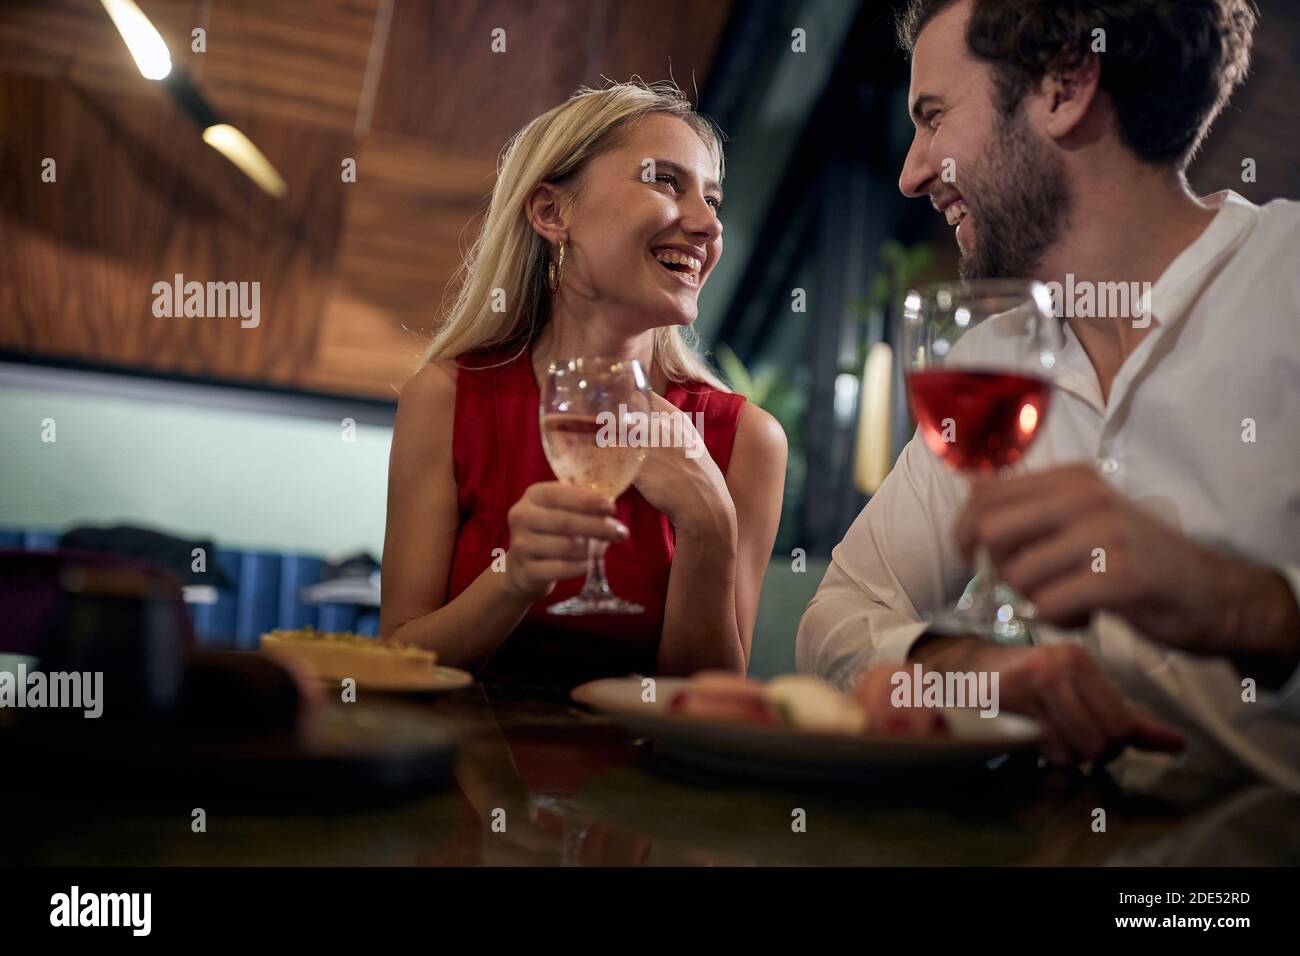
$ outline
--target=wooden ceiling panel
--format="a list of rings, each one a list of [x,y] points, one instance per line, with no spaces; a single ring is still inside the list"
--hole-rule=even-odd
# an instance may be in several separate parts
[[[0,62],[5,73],[60,79],[79,86],[98,90],[162,96],[155,85],[144,80],[99,0],[5,0],[0,5]],[[192,0],[145,0],[144,8],[169,47],[174,65],[190,64],[190,31],[194,28]]]
[[[468,5],[460,0],[400,0],[394,7],[373,121],[376,130],[419,138],[435,146],[471,155],[496,155],[508,138],[530,119],[567,98],[580,85],[600,86],[604,77],[622,81],[636,74],[648,81],[668,78],[670,70],[688,90],[692,73],[702,80],[731,4],[720,0],[658,0],[654,4],[611,0],[562,0],[533,4],[493,0]],[[493,30],[505,30],[506,52],[492,51]]]
[[[478,215],[493,185],[493,165],[489,162],[437,152],[427,145],[403,138],[371,133],[359,147],[357,183],[347,184],[348,204],[337,274],[346,294],[396,311],[404,322],[414,316],[423,330],[430,330],[448,281],[459,264],[462,245],[471,241]]]
[[[254,114],[349,132],[354,131],[380,0],[288,0],[284,2],[233,2],[197,3],[192,0],[137,0],[166,42],[175,65],[191,71],[218,112]],[[65,79],[80,86],[137,95],[157,88],[142,79],[117,31],[98,0],[8,0],[0,6],[0,59],[6,72]],[[193,53],[191,31],[199,26],[205,30],[206,53]]]
[[[202,58],[200,80],[217,109],[256,113],[290,122],[354,132],[361,97],[379,0],[291,0],[287,2],[213,3],[207,34],[207,54]]]
[[[289,183],[284,200],[271,200],[210,147],[160,85],[143,80],[98,0],[0,0],[0,166],[21,171],[0,181],[0,349],[145,369],[388,398],[415,367],[453,283],[493,185],[498,150],[518,128],[583,85],[638,74],[650,81],[674,74],[686,89],[703,76],[730,4],[724,0],[663,0],[652,5],[611,0],[560,0],[526,5],[515,0],[137,0],[208,101],[258,145]],[[158,319],[151,314],[153,284],[180,272],[190,281],[259,281],[262,319],[258,329],[241,329],[236,319]],[[40,183],[40,162],[47,156],[58,160],[57,183]],[[190,31],[205,28],[207,52],[191,52]],[[492,29],[506,29],[506,53],[491,52]],[[356,160],[356,182],[342,181],[341,162]]]
[[[0,309],[0,348],[201,375],[294,384],[309,362],[325,295],[323,279],[332,272],[342,223],[343,197],[336,156],[350,151],[352,142],[245,116],[237,121],[275,164],[292,171],[290,190],[283,200],[270,199],[200,139],[192,124],[168,102],[114,96],[32,78],[0,75],[0,109],[9,132],[0,148],[4,168],[26,171],[1,185],[4,213],[0,221]],[[169,281],[178,272],[188,280],[260,282],[260,326],[246,329],[232,318],[162,318],[152,315],[154,282]],[[40,182],[42,158],[56,159],[57,182]]]

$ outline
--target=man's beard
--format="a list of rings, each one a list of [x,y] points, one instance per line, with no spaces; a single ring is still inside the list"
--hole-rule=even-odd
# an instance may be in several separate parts
[[[1046,250],[1056,243],[1068,223],[1072,201],[1062,162],[1049,147],[1035,139],[1028,129],[1019,108],[1013,116],[1000,116],[988,164],[965,178],[963,196],[975,220],[975,233],[972,251],[962,255],[959,265],[961,278],[1032,278]]]

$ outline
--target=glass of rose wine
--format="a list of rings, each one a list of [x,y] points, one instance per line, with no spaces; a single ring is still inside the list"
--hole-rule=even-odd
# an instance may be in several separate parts
[[[632,483],[646,457],[645,443],[631,444],[625,440],[627,435],[641,433],[628,427],[637,417],[648,417],[650,402],[647,378],[639,361],[628,358],[579,357],[552,364],[541,394],[540,419],[543,446],[549,464],[559,481],[592,490],[613,503]],[[562,615],[644,613],[644,607],[616,596],[606,578],[604,555],[608,543],[589,538],[587,579],[578,595],[550,606],[547,613]]]
[[[1049,375],[1063,341],[1060,323],[1054,318],[1049,290],[1040,283],[1017,280],[971,280],[933,285],[906,293],[903,304],[901,339],[908,396],[919,433],[927,447],[951,469],[972,476],[985,475],[1001,477],[1021,461],[1043,427],[1053,398]],[[973,634],[1004,643],[1027,643],[1033,606],[1019,599],[1009,587],[996,581],[989,555],[983,546],[976,551],[976,579],[956,608],[934,612],[927,619],[934,633]]]

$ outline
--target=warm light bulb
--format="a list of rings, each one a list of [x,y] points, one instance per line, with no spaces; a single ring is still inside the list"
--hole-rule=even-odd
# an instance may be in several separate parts
[[[145,78],[152,80],[162,80],[170,74],[172,67],[169,51],[163,38],[133,0],[100,0],[124,41],[139,70]]]
[[[287,185],[278,172],[265,156],[240,130],[228,124],[219,124],[207,127],[202,134],[203,140],[227,158],[267,193],[280,198],[286,190]]]

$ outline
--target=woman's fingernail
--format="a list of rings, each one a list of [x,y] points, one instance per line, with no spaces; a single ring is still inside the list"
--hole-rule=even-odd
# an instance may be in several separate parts
[[[620,522],[615,521],[613,524],[615,532],[620,539],[626,539],[630,533],[628,528]]]

